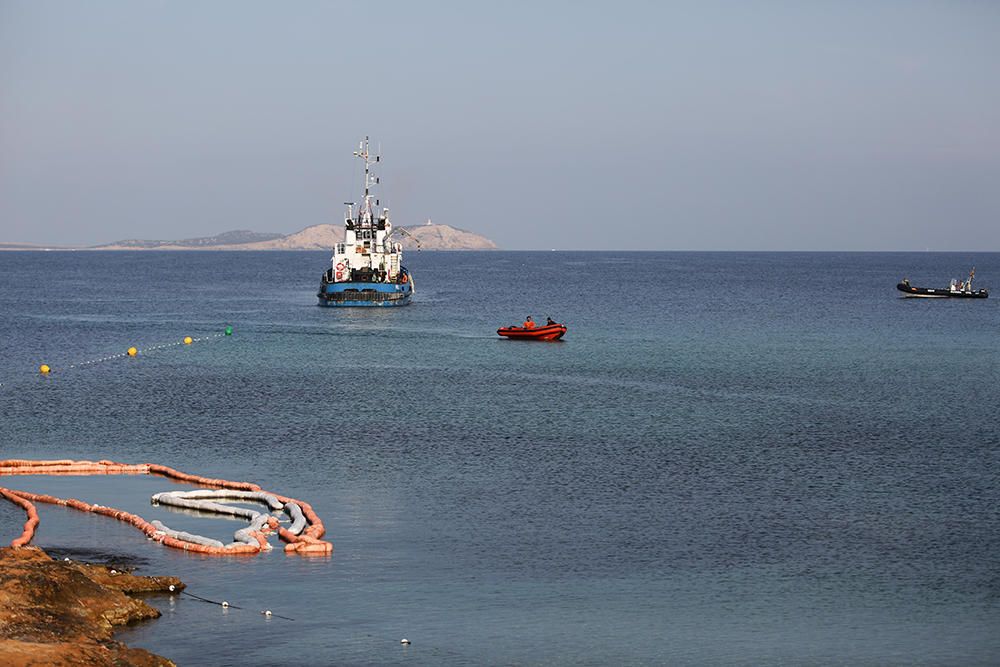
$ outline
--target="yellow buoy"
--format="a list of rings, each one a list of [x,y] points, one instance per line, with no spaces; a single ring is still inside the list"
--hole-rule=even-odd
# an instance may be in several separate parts
[[[129,356],[133,357],[137,355],[137,348],[133,347],[130,347],[127,351],[128,356]]]
[[[41,374],[48,374],[51,370],[49,366],[45,364],[41,364],[43,365],[40,365],[39,370]]]
[[[189,345],[193,342],[193,339],[189,336],[183,339],[184,344]]]

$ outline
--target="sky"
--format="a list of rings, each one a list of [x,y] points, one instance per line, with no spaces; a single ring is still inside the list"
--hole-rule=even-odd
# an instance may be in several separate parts
[[[318,223],[343,224],[343,202],[358,200],[363,181],[352,151],[366,134],[382,153],[380,198],[397,226],[434,221],[485,235],[505,249],[726,250],[1000,250],[1000,1],[858,1],[526,2],[257,2],[249,0],[213,2],[0,0],[0,242],[77,245],[131,238],[168,239],[207,236],[236,229],[288,234]]]

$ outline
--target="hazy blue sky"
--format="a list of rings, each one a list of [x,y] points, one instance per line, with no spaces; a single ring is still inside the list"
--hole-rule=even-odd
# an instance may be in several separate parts
[[[351,151],[365,133],[383,145],[383,194],[398,225],[432,220],[481,233],[505,248],[638,249],[1000,249],[1000,2],[841,1],[733,2],[204,2],[0,0],[0,242],[95,243],[124,238],[179,238],[239,229],[288,233],[320,222],[342,223],[342,202],[357,198],[360,180]]]

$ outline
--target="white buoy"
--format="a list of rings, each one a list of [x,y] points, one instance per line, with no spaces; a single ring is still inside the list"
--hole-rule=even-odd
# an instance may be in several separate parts
[[[402,638],[399,642],[404,645],[408,645],[412,642],[406,638]]]
[[[174,592],[175,590],[175,585],[172,584],[168,586],[168,590],[171,592]]]
[[[227,608],[231,605],[225,600],[221,602],[221,606],[224,608]]]
[[[272,616],[272,614],[271,610],[266,610],[263,612],[266,617],[268,617]]]
[[[115,575],[118,574],[117,570],[113,569],[111,569],[110,572],[111,575]]]

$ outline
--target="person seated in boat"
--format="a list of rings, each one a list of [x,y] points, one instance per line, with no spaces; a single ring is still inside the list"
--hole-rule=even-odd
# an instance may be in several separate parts
[[[532,329],[536,327],[535,323],[530,315],[525,318],[526,319],[523,324],[523,329]]]
[[[558,324],[550,317],[547,317],[547,319],[546,326],[550,326]]]

